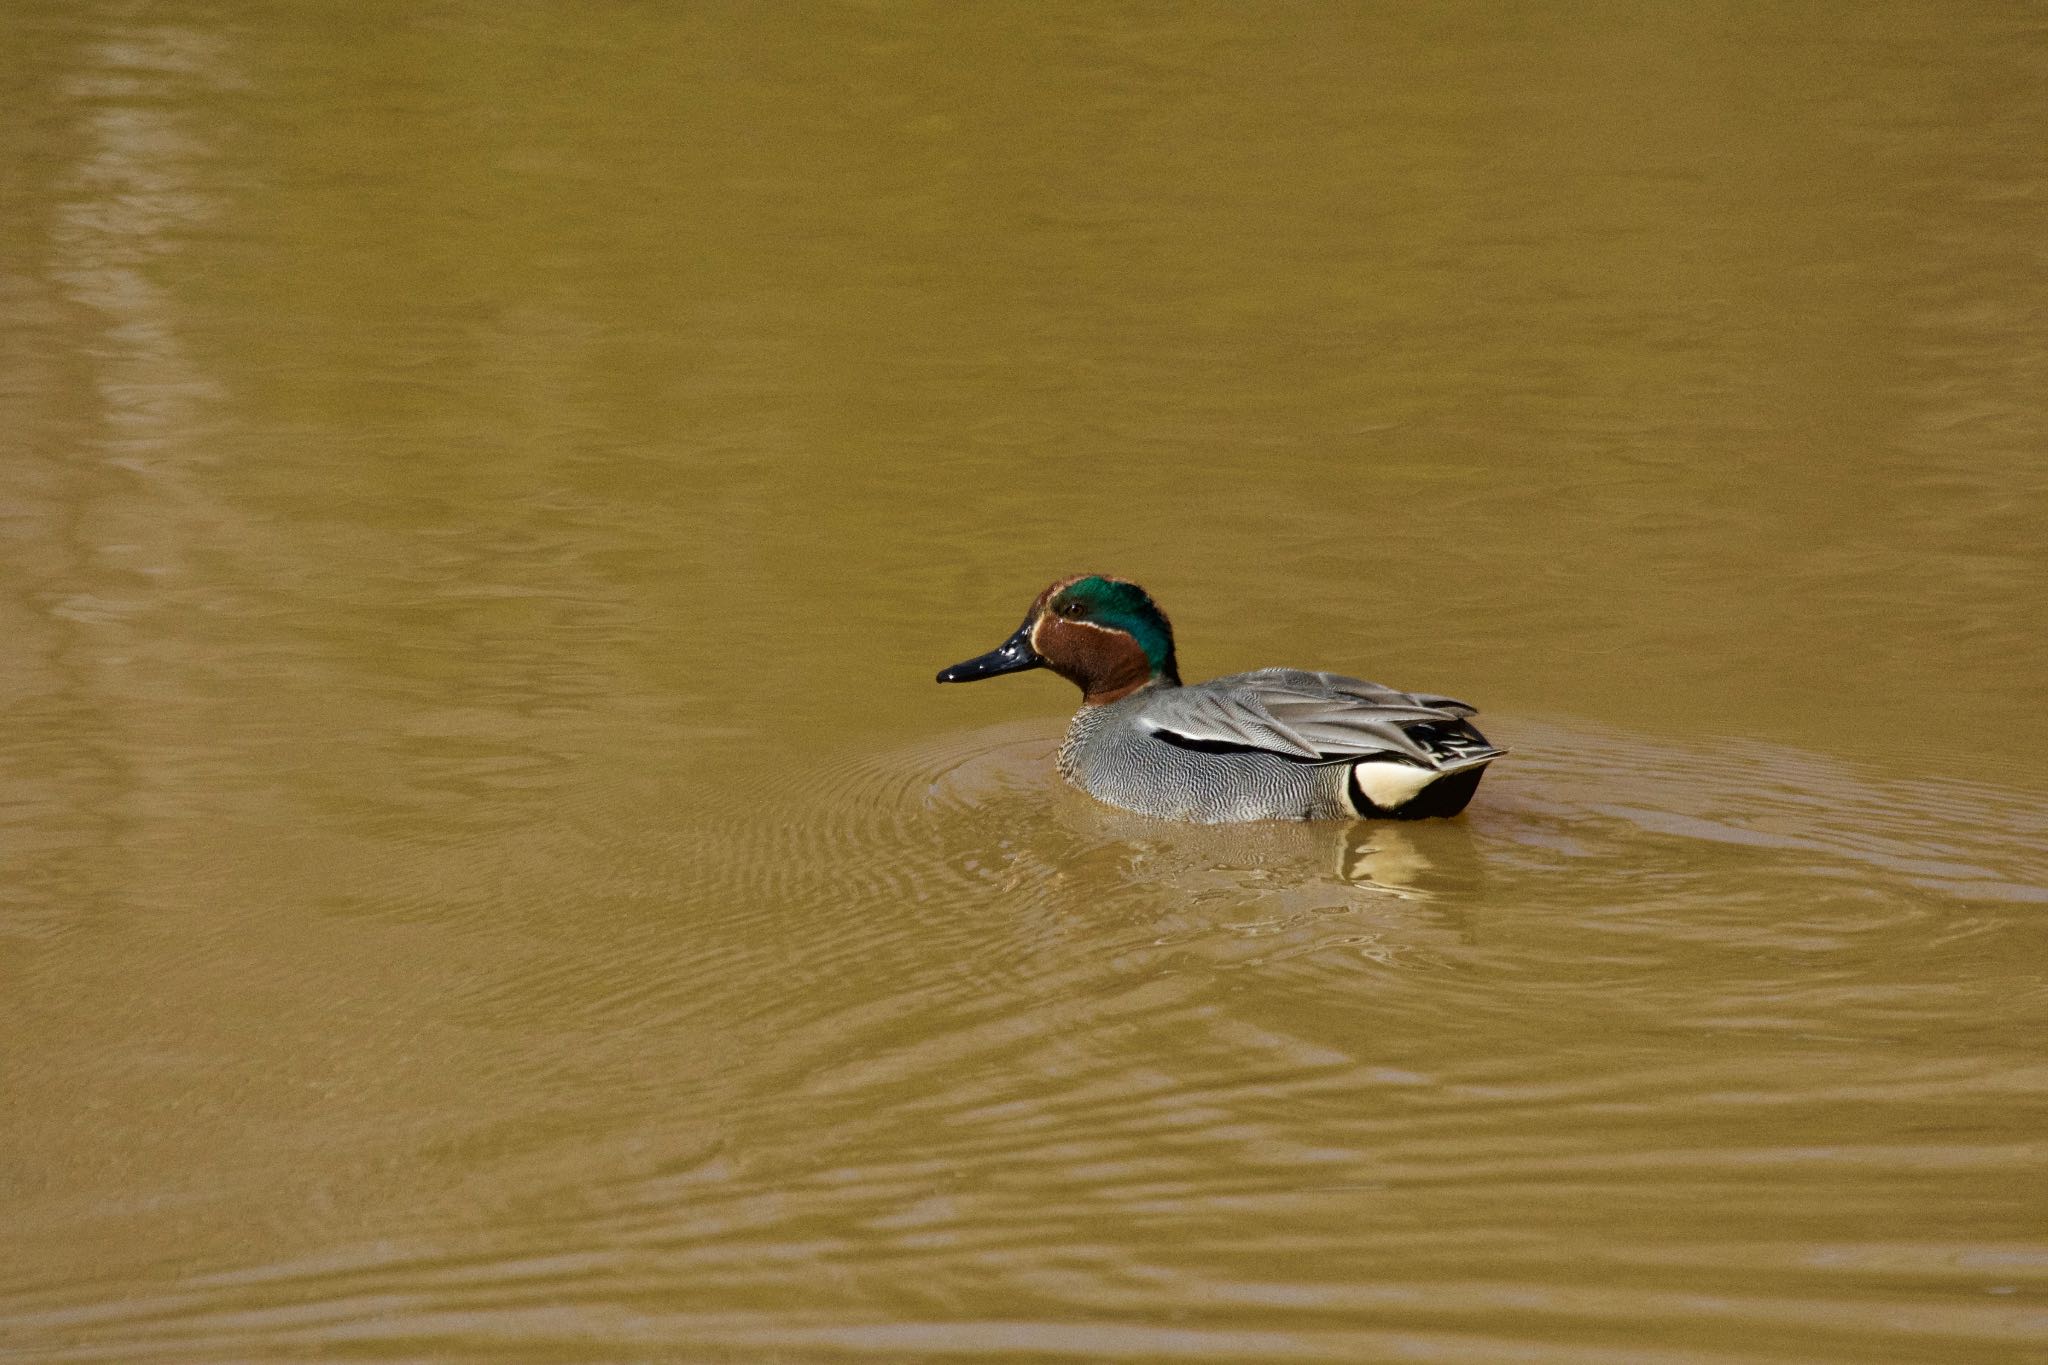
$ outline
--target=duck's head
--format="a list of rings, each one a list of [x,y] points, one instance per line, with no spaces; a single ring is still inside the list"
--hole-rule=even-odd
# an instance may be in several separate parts
[[[942,670],[936,677],[939,683],[964,682],[1040,667],[1048,668],[1082,688],[1085,704],[1112,702],[1154,682],[1180,685],[1170,623],[1148,594],[1135,583],[1094,574],[1059,579],[1039,594],[1019,629],[997,649]]]

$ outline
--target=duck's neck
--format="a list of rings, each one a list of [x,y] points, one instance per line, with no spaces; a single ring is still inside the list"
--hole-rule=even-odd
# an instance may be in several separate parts
[[[1096,680],[1084,684],[1083,706],[1099,706],[1122,700],[1141,691],[1176,688],[1182,685],[1177,675],[1171,670],[1155,674],[1148,669],[1138,677]]]
[[[1150,686],[1178,687],[1180,683],[1171,637],[1163,631],[1150,652],[1129,629],[1063,618],[1055,614],[1041,614],[1032,628],[1032,646],[1053,670],[1081,688],[1085,706],[1113,703]]]

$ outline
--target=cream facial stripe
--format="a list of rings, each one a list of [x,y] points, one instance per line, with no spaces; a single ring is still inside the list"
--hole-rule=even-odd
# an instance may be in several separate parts
[[[1115,628],[1070,618],[1060,618],[1067,626],[1076,626],[1097,631],[1104,634],[1128,636],[1129,632]],[[1029,640],[1034,651],[1045,657],[1044,651],[1040,644],[1039,632],[1046,622],[1051,612],[1041,612],[1033,625]]]

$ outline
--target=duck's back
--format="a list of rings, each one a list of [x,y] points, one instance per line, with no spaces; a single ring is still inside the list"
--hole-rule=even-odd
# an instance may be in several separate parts
[[[1074,719],[1060,754],[1060,769],[1070,780],[1104,802],[1152,816],[1205,822],[1455,814],[1470,797],[1484,764],[1500,753],[1465,719],[1474,709],[1447,697],[1411,694],[1343,675],[1273,668],[1182,687],[1150,686],[1116,702],[1086,707]]]

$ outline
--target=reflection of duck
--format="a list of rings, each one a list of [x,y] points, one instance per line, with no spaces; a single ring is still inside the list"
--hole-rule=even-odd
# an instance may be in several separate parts
[[[1480,881],[1482,866],[1468,829],[1460,825],[1418,827],[1411,824],[1369,823],[1355,823],[1345,827],[1338,853],[1338,876],[1348,882],[1411,897],[1428,898],[1448,892],[1470,892]]]
[[[1063,799],[1053,807],[1057,821],[1077,838],[1066,863],[1081,862],[1117,880],[1157,886],[1236,888],[1240,893],[1289,887],[1326,892],[1336,883],[1415,900],[1470,894],[1483,880],[1483,861],[1467,822],[1320,821],[1244,822],[1206,825],[1162,822],[1088,801]]]
[[[1274,668],[1182,686],[1169,622],[1141,587],[1095,575],[1057,581],[1038,595],[1020,628],[999,648],[941,671],[938,682],[961,682],[1046,666],[1082,687],[1084,704],[1071,723],[1058,762],[1065,777],[1098,799],[1145,815],[1203,822],[1376,816],[1402,818],[1456,815],[1470,801],[1486,765],[1503,753],[1468,722],[1475,708],[1443,696],[1406,693],[1341,675]]]
[[[1376,825],[1370,832],[1345,841],[1339,875],[1346,881],[1402,892],[1414,890],[1431,868],[1430,859],[1402,833],[1390,833]]]

